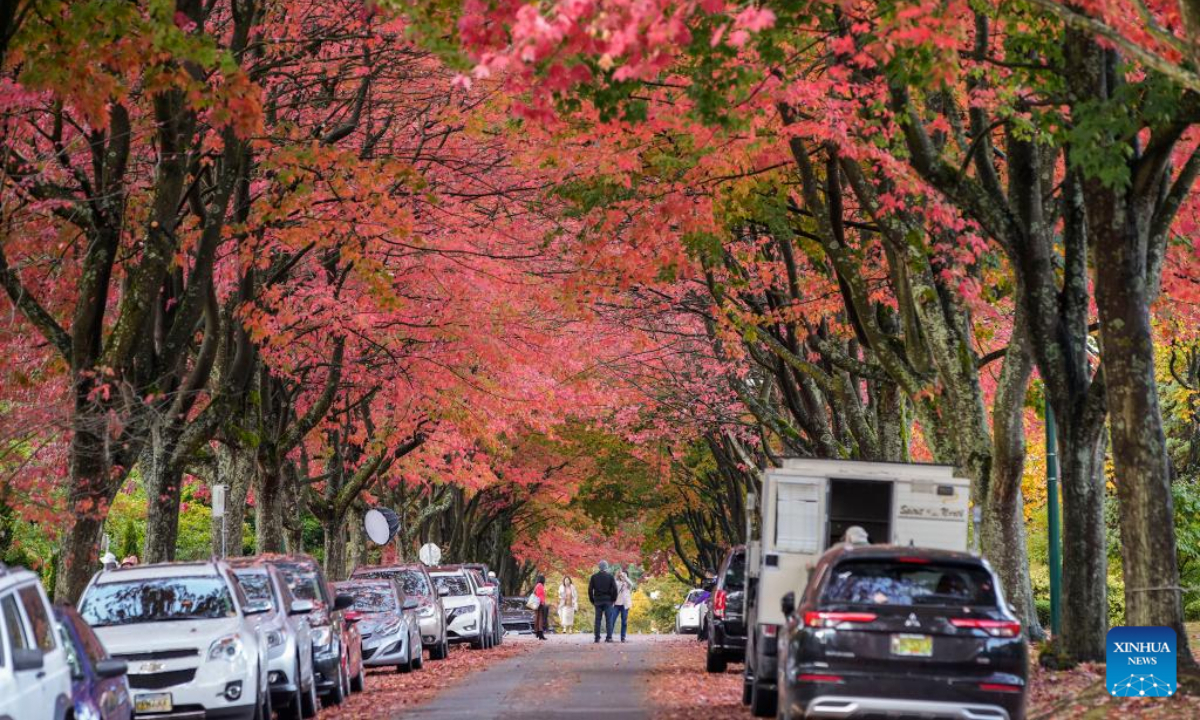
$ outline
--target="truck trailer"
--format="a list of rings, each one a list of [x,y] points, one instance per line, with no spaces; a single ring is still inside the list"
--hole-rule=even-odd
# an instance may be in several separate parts
[[[803,459],[784,459],[781,466],[764,472],[761,497],[757,499],[759,537],[748,542],[747,566],[749,578],[745,615],[748,625],[743,698],[755,716],[774,716],[777,691],[777,632],[786,621],[780,602],[787,592],[801,593],[807,582],[809,572],[824,552],[841,541],[848,528],[856,526],[865,530],[870,543],[967,551],[970,508],[969,481],[955,476],[953,466],[926,464]]]

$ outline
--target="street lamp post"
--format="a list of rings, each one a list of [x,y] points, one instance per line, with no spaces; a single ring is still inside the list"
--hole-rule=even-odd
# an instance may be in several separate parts
[[[1055,638],[1059,637],[1061,626],[1061,559],[1059,501],[1058,483],[1056,426],[1053,410],[1047,397],[1045,408],[1047,500],[1049,547],[1050,617],[1051,632]]]

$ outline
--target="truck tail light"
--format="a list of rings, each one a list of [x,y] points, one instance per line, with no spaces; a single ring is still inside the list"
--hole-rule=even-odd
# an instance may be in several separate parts
[[[857,624],[874,622],[877,616],[873,613],[849,612],[832,612],[810,611],[804,614],[804,626],[811,628],[824,628],[835,627],[842,624],[849,623]]]
[[[1015,638],[1021,634],[1021,623],[1013,621],[967,618],[951,618],[950,622],[955,628],[976,629],[984,630],[989,636],[1000,638]]]
[[[763,636],[769,638],[777,637],[779,626],[774,624],[763,624],[761,627]]]
[[[844,679],[840,676],[823,674],[814,674],[804,673],[797,676],[797,680],[800,682],[837,683],[842,683]]]
[[[715,617],[724,619],[727,604],[727,593],[722,589],[720,589],[715,592],[714,598],[713,609]]]

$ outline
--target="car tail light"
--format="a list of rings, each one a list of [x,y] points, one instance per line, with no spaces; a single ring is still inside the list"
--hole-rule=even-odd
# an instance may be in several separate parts
[[[727,593],[723,590],[717,590],[714,597],[713,609],[715,617],[720,618],[724,618],[727,604]]]
[[[928,564],[930,561],[926,558],[914,556],[903,556],[895,558],[896,562],[912,564]]]
[[[1021,633],[1021,623],[1014,621],[967,618],[951,618],[950,622],[955,627],[960,628],[984,630],[989,636],[1000,638],[1011,638],[1018,637]]]
[[[870,623],[876,620],[876,615],[872,613],[846,612],[825,612],[812,611],[804,613],[804,626],[812,628],[823,628],[834,627],[846,623]]]
[[[805,673],[797,675],[797,680],[800,682],[838,683],[844,682],[841,676],[821,674],[809,674]]]
[[[980,690],[992,692],[998,692],[1019,693],[1023,691],[1023,686],[1018,685],[994,683],[981,683],[979,686]]]
[[[778,632],[779,626],[774,624],[763,624],[761,627],[763,636],[769,638],[776,637]]]

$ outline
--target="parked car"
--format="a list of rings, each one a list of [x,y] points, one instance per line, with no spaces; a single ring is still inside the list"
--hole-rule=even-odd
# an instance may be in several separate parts
[[[196,562],[155,564],[101,571],[93,577],[80,600],[79,612],[114,658],[127,661],[135,714],[203,715],[233,718],[270,717],[267,641],[259,626],[259,617],[266,609],[250,603],[224,562]]]
[[[53,610],[71,673],[73,718],[80,720],[88,719],[103,720],[131,720],[133,713],[132,697],[126,676],[127,666],[126,661],[110,658],[100,639],[72,606],[56,605]]]
[[[675,627],[675,634],[692,633],[698,633],[701,629],[704,612],[706,608],[705,602],[710,593],[702,589],[692,589],[677,609]]]
[[[351,691],[363,691],[365,679],[361,655],[361,641],[355,623],[345,621],[344,612],[354,602],[352,597],[335,595],[318,561],[307,555],[263,555],[256,558],[275,567],[283,574],[293,595],[299,599],[312,601],[315,606],[308,616],[312,632],[313,658],[318,690],[327,704],[339,705]]]
[[[450,642],[469,642],[473,648],[480,649],[490,647],[490,608],[485,597],[477,595],[473,576],[467,571],[459,567],[448,566],[432,568],[430,574],[442,599],[446,615],[447,634]]]
[[[423,646],[430,651],[430,660],[441,660],[447,658],[449,642],[446,627],[445,615],[442,601],[426,566],[419,563],[388,566],[371,566],[358,568],[351,574],[351,579],[368,578],[390,578],[395,580],[404,592],[406,597],[417,600],[416,614],[419,620]]]
[[[502,597],[501,604],[501,619],[504,632],[522,635],[533,634],[534,612],[526,607],[527,597],[510,597]]]
[[[354,597],[354,602],[347,614],[352,619],[357,617],[363,644],[363,662],[367,667],[396,666],[398,671],[407,672],[420,668],[423,663],[423,649],[420,626],[416,611],[419,604],[415,598],[407,598],[394,579],[359,579],[334,584],[338,592]]]
[[[22,568],[9,568],[0,563],[0,658],[5,659],[0,665],[0,718],[11,718],[15,720],[62,720],[70,715],[72,708],[72,686],[71,673],[66,650],[53,625],[51,609],[37,576]]]
[[[707,628],[706,670],[711,673],[725,672],[729,662],[743,662],[746,642],[745,603],[746,579],[746,546],[736,546],[728,551],[717,573],[706,608]]]
[[[474,582],[476,595],[484,598],[488,609],[490,633],[490,646],[500,645],[503,641],[503,629],[500,606],[500,589],[498,584],[488,580],[487,576],[486,565],[480,570],[473,567],[468,567],[464,565],[464,569],[471,575]]]
[[[1027,645],[1020,624],[1005,603],[998,579],[986,561],[967,553],[910,547],[842,545],[825,552],[814,569],[798,604],[790,593],[781,602],[788,621],[779,642],[779,713],[782,717],[845,718],[900,714],[934,718],[1024,718],[1028,669]]]
[[[240,586],[252,604],[265,604],[268,609],[263,613],[261,625],[268,643],[268,679],[273,704],[282,720],[315,717],[318,707],[312,636],[309,616],[315,607],[314,601],[297,598],[293,595],[283,574],[273,566],[245,558],[229,560]]]

